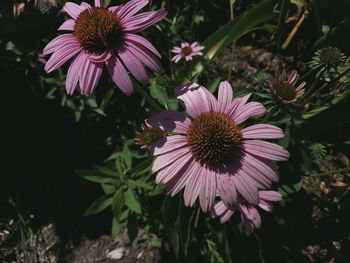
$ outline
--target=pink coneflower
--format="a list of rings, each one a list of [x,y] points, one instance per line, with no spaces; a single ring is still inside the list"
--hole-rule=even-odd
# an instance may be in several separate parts
[[[255,229],[259,229],[261,226],[261,218],[259,213],[255,206],[243,199],[238,202],[237,208],[229,208],[221,201],[216,204],[213,209],[214,215],[218,217],[221,223],[228,221],[237,209],[240,213],[242,222],[245,228],[248,233],[252,233]],[[282,195],[275,191],[259,191],[259,202],[257,206],[268,212],[271,212],[273,208],[270,201],[278,201],[282,200]]]
[[[136,34],[141,31],[163,19],[166,15],[165,9],[137,14],[142,8],[148,4],[149,0],[133,0],[128,2],[124,5],[117,6],[113,6],[108,9],[101,7],[100,0],[95,0],[95,6],[93,7],[83,1],[80,5],[69,2],[65,4],[64,9],[71,18],[64,22],[59,29],[65,31],[73,31],[57,37],[46,46],[43,52],[47,54],[53,53],[46,65],[44,69],[48,72],[55,70],[69,60],[73,59],[68,71],[66,83],[66,90],[68,94],[72,94],[79,80],[81,94],[89,94],[93,93],[97,85],[105,65],[113,80],[116,84],[125,94],[130,95],[133,93],[133,85],[128,72],[138,81],[142,84],[148,83],[148,77],[144,68],[144,65],[157,72],[161,72],[162,70],[159,59],[160,55],[151,43],[146,39]]]
[[[275,78],[269,79],[269,88],[273,96],[275,97],[284,104],[290,104],[295,102],[303,95],[305,91],[304,87],[307,83],[305,81],[301,83],[297,86],[299,78],[298,72],[294,70],[288,75],[284,69],[281,74],[278,70],[275,75]]]
[[[251,204],[259,204],[259,197],[257,188],[267,188],[271,186],[271,181],[278,181],[278,175],[271,161],[282,161],[288,159],[289,153],[280,146],[276,144],[260,140],[258,139],[276,139],[284,137],[281,128],[266,124],[257,124],[242,129],[240,125],[249,118],[259,116],[265,112],[264,106],[257,102],[248,102],[250,95],[234,99],[232,89],[228,82],[221,82],[217,100],[206,88],[194,83],[183,86],[178,91],[178,98],[190,117],[176,111],[164,111],[150,118],[148,123],[152,126],[168,132],[165,137],[160,139],[151,147],[152,153],[156,157],[152,168],[153,172],[157,172],[156,183],[165,185],[172,196],[185,187],[184,198],[186,206],[192,206],[199,195],[200,206],[204,212],[209,211],[214,203],[217,194],[228,207],[234,206],[241,196]]]
[[[174,47],[172,50],[172,52],[176,54],[172,59],[175,63],[179,62],[182,59],[186,59],[184,60],[188,61],[192,60],[194,56],[201,56],[204,54],[201,52],[204,48],[204,47],[199,45],[198,42],[195,42],[191,44],[190,44],[186,42],[181,44],[181,47]]]

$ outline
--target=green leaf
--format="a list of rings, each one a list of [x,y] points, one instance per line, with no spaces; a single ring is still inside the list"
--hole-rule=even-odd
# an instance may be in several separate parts
[[[115,184],[117,180],[118,179],[114,176],[110,176],[97,172],[99,171],[93,170],[75,170],[76,173],[84,179],[93,182],[103,184]]]
[[[214,93],[218,88],[221,78],[219,77],[216,78],[210,82],[207,86],[207,89],[212,93]]]
[[[127,144],[124,144],[123,149],[123,158],[126,165],[126,167],[129,171],[132,167],[132,155],[129,148]]]
[[[156,80],[154,79],[153,79],[150,86],[150,95],[163,105],[166,106],[169,99],[165,88],[157,84]]]
[[[122,210],[124,203],[124,192],[122,187],[120,187],[115,193],[113,197],[112,207],[112,211],[117,221],[121,221],[120,220],[122,214]]]
[[[129,189],[124,193],[124,197],[126,205],[133,211],[137,213],[141,214],[141,206],[138,200],[136,199],[134,194],[132,190],[130,189]]]
[[[129,179],[128,182],[129,187],[134,188],[139,188],[147,190],[151,190],[153,189],[153,185],[148,184],[143,181],[138,180],[138,181],[133,180]]]
[[[114,237],[119,234],[121,230],[125,227],[126,223],[127,222],[120,223],[116,220],[117,219],[113,217],[112,222],[112,228],[111,233],[112,231],[112,237]]]
[[[104,210],[109,207],[112,203],[112,194],[108,194],[103,196],[102,196],[93,202],[85,212],[84,215],[85,216],[96,214]]]
[[[177,230],[173,228],[170,229],[169,228],[167,232],[169,240],[172,246],[173,251],[177,259],[179,258],[180,246],[180,241],[179,234]]]
[[[117,177],[118,175],[119,174],[115,171],[105,167],[101,166],[94,165],[93,167],[97,170],[103,174],[108,175],[113,177]]]

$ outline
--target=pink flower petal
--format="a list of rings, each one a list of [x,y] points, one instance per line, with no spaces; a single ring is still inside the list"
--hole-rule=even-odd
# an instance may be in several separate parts
[[[217,185],[220,198],[227,207],[232,208],[236,206],[238,202],[238,197],[235,185],[230,176],[224,175],[218,175],[217,177],[218,181],[218,185]]]
[[[132,0],[130,1],[129,1],[124,5],[122,7],[119,11],[118,13],[119,17],[122,21],[123,22],[128,18],[134,15],[135,14],[148,4],[149,1],[147,0]]]
[[[144,46],[135,44],[131,42],[126,42],[124,46],[146,66],[152,70],[158,73],[162,73],[164,71],[163,70],[158,57],[156,56],[146,48]]]
[[[230,105],[231,107],[233,94],[232,88],[229,82],[225,81],[220,83],[218,94],[218,99],[216,109],[217,113],[218,112],[226,113],[229,109]]]
[[[243,143],[244,150],[248,153],[254,155],[271,160],[280,161],[284,161],[288,159],[289,157],[289,152],[280,146],[276,144],[264,141],[254,140],[244,140]]]
[[[107,69],[116,85],[127,95],[130,96],[134,91],[133,85],[131,81],[127,72],[124,67],[121,63],[116,57],[112,56],[106,63]]]
[[[202,182],[202,178],[206,168],[201,166],[198,162],[195,162],[191,168],[185,175],[189,177],[189,181],[186,185],[184,193],[184,201],[186,206],[188,206],[192,207],[194,204],[198,196],[201,189]]]
[[[87,57],[83,62],[80,72],[79,77],[79,79],[81,94],[86,95],[90,95],[95,89],[102,73],[102,68],[103,70],[102,64],[96,64],[91,62],[88,56]]]
[[[158,156],[155,160],[152,167],[152,172],[154,173],[170,165],[175,162],[178,158],[187,154],[191,151],[190,150],[189,148],[180,148],[175,151],[169,152],[165,154]]]
[[[227,111],[227,114],[233,118],[237,115],[237,113],[241,112],[244,106],[250,98],[251,94],[249,94],[245,96],[240,98],[236,98],[233,100],[231,105]]]
[[[112,53],[111,52],[107,50],[108,51],[103,52],[99,54],[95,53],[89,54],[90,58],[91,61],[97,63],[107,62],[110,58],[112,55]]]
[[[62,34],[64,35],[59,35],[59,36],[55,38],[46,45],[43,51],[43,55],[46,55],[52,53],[63,46],[69,44],[75,43],[79,44],[73,34]]]
[[[148,122],[153,127],[161,129],[161,130],[175,132],[181,134],[187,134],[187,131],[190,124],[190,120],[181,113],[176,111],[168,110],[169,111],[164,111],[157,114],[150,118]]]
[[[180,102],[185,109],[188,114],[194,118],[200,115],[205,112],[209,112],[214,110],[216,103],[217,103],[215,97],[206,89],[198,84],[194,83],[190,83],[181,87],[177,91],[177,97]]]
[[[70,2],[66,2],[66,3],[63,8],[72,18],[76,20],[80,14],[80,13],[85,9],[80,6],[74,3]]]
[[[185,176],[185,172],[190,168],[189,164],[191,160],[192,156],[188,151],[187,153],[179,157],[172,163],[163,169],[161,169],[158,173],[156,177],[156,183],[159,184],[168,184],[169,181],[179,179],[178,177],[182,177]]]
[[[260,191],[259,194],[260,198],[268,201],[281,201],[283,197],[279,192],[275,191]]]
[[[180,135],[172,135],[161,139],[152,145],[150,150],[154,156],[155,156],[170,152],[183,147],[187,147],[188,141],[186,136]]]
[[[190,164],[189,162],[186,166],[182,166],[186,168],[186,169],[181,170],[181,172],[177,174],[167,186],[168,190],[168,194],[169,194],[172,196],[176,195],[179,192],[183,189],[188,182],[190,180],[191,176],[189,176],[187,171],[189,171],[193,166],[195,162],[196,161],[192,158]]]
[[[257,176],[266,177],[267,180],[270,180],[276,182],[278,181],[278,174],[274,167],[267,162],[262,160],[258,157],[253,156],[249,154],[246,154],[244,158],[246,162],[244,164],[244,168],[246,167],[250,169],[252,169],[253,172],[257,174]],[[261,178],[264,182],[266,180],[262,178]]]
[[[126,40],[134,43],[135,44],[141,45],[145,47],[153,53],[160,58],[161,56],[154,46],[145,38],[141,36],[135,34],[129,33],[125,33],[124,37],[125,39]]]
[[[147,84],[148,81],[148,77],[146,72],[143,66],[136,56],[134,56],[131,52],[126,49],[124,49],[117,52],[120,57],[122,61],[133,76],[143,85]]]
[[[80,52],[76,58],[73,61],[68,70],[66,81],[66,90],[67,94],[72,95],[74,91],[76,86],[79,79],[80,70],[83,63],[87,57],[88,55],[84,52]]]
[[[167,13],[165,9],[160,9],[160,10],[142,13],[129,18],[124,20],[124,24],[126,32],[128,32],[135,33],[140,32],[150,26],[160,21],[166,17]]]
[[[259,205],[259,207],[268,212],[272,212],[273,211],[273,207],[271,203],[261,199]]]
[[[55,51],[47,62],[45,66],[45,70],[48,74],[49,73],[58,68],[82,50],[82,49],[78,43],[74,42],[62,46]]]
[[[219,219],[222,224],[229,220],[233,214],[234,212],[234,210],[232,210],[226,207],[222,201],[219,201],[214,207],[214,213]]]
[[[239,193],[245,200],[251,204],[258,204],[259,202],[259,197],[258,192],[254,184],[251,179],[247,179],[249,178],[243,176],[237,175],[238,176],[233,176],[232,179],[234,183],[236,188]]]
[[[242,107],[241,111],[236,113],[233,117],[234,121],[238,124],[239,124],[252,117],[256,117],[262,115],[264,112],[265,114],[266,109],[261,103],[255,102],[251,102],[246,104]]]
[[[284,136],[283,131],[279,128],[275,126],[267,124],[256,124],[258,125],[253,125],[248,127],[241,130],[242,137],[245,139],[276,139],[283,138]]]
[[[199,195],[199,199],[201,208],[203,212],[206,212],[211,210],[213,206],[215,197],[216,195],[216,174],[215,172],[208,169],[206,169],[202,176],[201,181],[202,179],[201,189]]]
[[[75,20],[73,19],[69,19],[65,21],[58,29],[59,30],[66,30],[73,31],[74,29],[75,24]]]

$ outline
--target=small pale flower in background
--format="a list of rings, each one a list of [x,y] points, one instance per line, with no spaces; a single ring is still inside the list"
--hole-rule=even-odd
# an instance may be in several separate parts
[[[282,195],[275,191],[259,191],[259,204],[251,204],[247,201],[241,197],[239,201],[237,206],[229,208],[221,201],[216,204],[213,209],[213,215],[219,218],[220,222],[223,223],[229,220],[237,209],[240,213],[241,219],[243,224],[245,228],[248,233],[252,233],[255,229],[259,229],[261,226],[261,218],[259,213],[256,207],[257,206],[264,210],[268,212],[272,212],[273,207],[270,201],[278,201],[282,200]]]
[[[191,44],[185,42],[181,44],[181,47],[174,47],[172,50],[172,52],[176,54],[172,59],[175,63],[177,63],[182,59],[186,59],[184,60],[188,61],[192,60],[194,56],[202,56],[203,54],[201,51],[205,48],[202,46],[200,46],[198,42],[195,42]]]
[[[91,7],[88,3],[83,2],[79,5],[68,1],[63,8],[71,18],[64,22],[58,30],[68,32],[57,37],[46,46],[43,52],[45,55],[53,53],[45,66],[46,72],[51,72],[63,65],[66,61],[73,60],[67,73],[66,90],[68,94],[73,94],[78,81],[80,86],[80,92],[84,95],[89,95],[95,91],[105,65],[113,80],[120,89],[127,95],[131,95],[134,91],[132,82],[129,73],[141,84],[145,84],[149,81],[144,65],[155,72],[161,72],[162,70],[160,63],[160,54],[147,39],[137,34],[152,25],[163,19],[166,15],[166,10],[164,9],[137,14],[140,10],[148,4],[149,0],[132,0],[123,5],[109,7],[108,9],[101,7],[101,0],[95,0],[95,6]]]
[[[195,83],[191,83],[179,88],[177,97],[189,116],[177,111],[163,111],[150,118],[148,122],[152,127],[163,130],[167,135],[160,139],[150,147],[150,152],[156,157],[151,170],[157,174],[155,183],[167,186],[168,194],[174,195],[184,188],[184,201],[186,206],[193,206],[198,196],[202,210],[206,212],[211,210],[216,196],[219,195],[224,204],[231,207],[238,203],[240,196],[255,206],[259,203],[258,188],[263,189],[271,187],[271,183],[278,180],[278,174],[272,161],[283,161],[289,159],[289,152],[278,145],[260,139],[278,139],[284,137],[283,132],[280,128],[267,124],[252,125],[244,128],[239,127],[248,119],[262,115],[266,110],[260,102],[248,102],[250,95],[234,99],[231,85],[227,82],[222,82],[219,87],[218,100],[205,88]]]
[[[273,96],[284,104],[289,104],[294,103],[303,95],[305,91],[304,87],[307,83],[304,81],[298,85],[297,84],[299,77],[298,73],[294,70],[288,75],[284,69],[281,73],[277,71],[274,78],[269,79],[269,88]]]

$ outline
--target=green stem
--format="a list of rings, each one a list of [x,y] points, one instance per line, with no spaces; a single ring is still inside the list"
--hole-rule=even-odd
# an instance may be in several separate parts
[[[331,175],[338,173],[340,173],[349,172],[350,170],[350,166],[345,168],[344,168],[333,171],[321,173],[315,174],[310,175],[313,177],[319,177]]]
[[[284,25],[285,19],[288,9],[288,2],[290,1],[285,0],[281,0],[280,3],[280,11],[278,20],[277,29],[276,43],[278,48],[282,47],[281,46],[282,40],[282,30]]]
[[[145,90],[136,83],[135,82],[135,86],[134,84],[136,90],[140,95],[146,99],[146,100],[156,112],[160,112],[163,111],[162,107],[160,106],[159,105]]]
[[[198,207],[195,220],[194,228],[196,228],[198,224],[200,212],[200,208]]]

